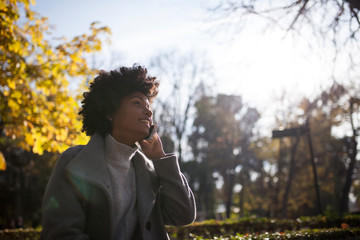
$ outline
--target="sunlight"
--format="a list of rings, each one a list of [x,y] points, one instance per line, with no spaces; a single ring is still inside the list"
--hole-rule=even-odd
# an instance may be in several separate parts
[[[274,31],[270,34],[244,34],[236,38],[230,46],[219,46],[214,57],[215,66],[220,74],[218,75],[221,83],[219,85],[220,90],[229,94],[242,94],[245,100],[255,105],[266,108],[271,100],[285,90],[294,94],[294,97],[307,96],[315,93],[320,87],[329,83],[330,68],[324,61],[320,61],[321,56],[311,50],[305,43],[289,37],[283,39],[283,33]]]

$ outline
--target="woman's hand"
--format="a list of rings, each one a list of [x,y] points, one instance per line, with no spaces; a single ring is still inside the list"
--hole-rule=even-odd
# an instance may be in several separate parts
[[[143,151],[148,158],[152,160],[162,158],[166,156],[165,152],[164,152],[161,140],[158,134],[159,133],[155,133],[153,138],[150,140],[145,140],[139,141],[139,143]]]

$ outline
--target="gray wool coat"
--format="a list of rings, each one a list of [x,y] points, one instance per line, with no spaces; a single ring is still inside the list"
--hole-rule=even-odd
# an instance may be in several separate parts
[[[104,137],[96,132],[86,146],[77,146],[70,148],[63,153],[57,162],[49,181],[44,195],[42,215],[42,239],[51,240],[64,239],[73,240],[113,240],[115,226],[112,215],[112,197],[111,183],[105,162]],[[138,224],[136,234],[132,239],[156,240],[169,239],[164,225],[186,225],[194,221],[196,213],[194,196],[184,176],[180,171],[176,157],[172,156],[162,159],[150,161],[144,154],[137,152],[132,160],[134,165],[136,180],[137,208],[138,212]]]

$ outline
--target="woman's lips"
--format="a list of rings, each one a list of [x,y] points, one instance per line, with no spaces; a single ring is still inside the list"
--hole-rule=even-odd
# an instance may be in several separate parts
[[[146,124],[150,129],[150,125],[151,125],[149,120],[145,119],[138,120],[140,121],[138,122],[142,123]]]

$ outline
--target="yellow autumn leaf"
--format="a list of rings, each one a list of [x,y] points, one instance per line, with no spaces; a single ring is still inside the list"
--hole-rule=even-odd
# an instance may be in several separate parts
[[[25,140],[27,144],[32,145],[34,144],[34,139],[32,134],[25,134]]]
[[[7,79],[7,86],[11,89],[16,89],[16,82],[15,81],[11,79]]]
[[[7,167],[5,158],[3,154],[2,153],[1,151],[0,153],[0,171],[5,171]]]
[[[18,111],[20,108],[18,103],[11,98],[8,100],[8,106],[15,111]]]

